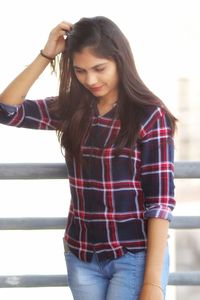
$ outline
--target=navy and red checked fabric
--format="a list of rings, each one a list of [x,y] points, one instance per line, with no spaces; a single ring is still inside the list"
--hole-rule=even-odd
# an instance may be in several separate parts
[[[158,107],[148,108],[146,115],[141,125],[138,141],[134,148],[126,146],[118,156],[114,155],[115,148],[114,141],[120,131],[120,121],[117,117],[117,106],[103,116],[99,115],[96,106],[94,109],[90,129],[81,149],[84,163],[80,166],[74,159],[67,163],[71,195],[71,202],[68,216],[68,220],[64,238],[71,251],[79,258],[84,261],[90,261],[95,250],[99,260],[116,258],[122,256],[127,250],[134,252],[146,249],[147,245],[147,221],[150,217],[171,220],[173,210],[175,206],[174,193],[174,144],[170,126],[164,111]],[[49,104],[53,99],[48,99],[34,101],[28,100],[18,107],[6,106],[1,105],[0,122],[7,125],[29,128],[55,130],[59,121],[50,113]]]

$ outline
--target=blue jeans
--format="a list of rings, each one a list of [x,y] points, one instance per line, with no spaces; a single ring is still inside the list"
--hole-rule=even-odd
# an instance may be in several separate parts
[[[90,263],[84,262],[78,259],[75,255],[70,252],[65,253],[65,257],[67,266],[69,286],[73,294],[74,300],[126,300],[138,300],[143,282],[144,271],[145,267],[146,251],[134,253],[128,252],[123,256],[117,259],[108,259],[103,261],[99,261],[95,253]],[[162,287],[165,292],[168,279],[169,267],[169,260],[168,249],[167,249],[164,260],[162,278]]]

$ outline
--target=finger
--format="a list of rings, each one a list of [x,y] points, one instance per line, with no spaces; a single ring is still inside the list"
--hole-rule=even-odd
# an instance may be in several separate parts
[[[67,37],[68,33],[69,32],[65,30],[61,30],[57,32],[56,33],[54,36],[54,37],[56,40],[62,37],[65,38]]]
[[[61,23],[54,28],[50,33],[50,37],[55,37],[57,38],[61,36],[65,36],[72,30],[72,26],[68,23],[63,22]]]
[[[62,21],[64,22],[61,22],[58,26],[63,30],[68,31],[68,32],[72,30],[73,26],[73,24],[68,22]]]

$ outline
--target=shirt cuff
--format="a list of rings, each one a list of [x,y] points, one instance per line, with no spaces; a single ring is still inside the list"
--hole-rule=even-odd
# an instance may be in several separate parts
[[[173,217],[171,209],[167,206],[160,205],[156,206],[150,207],[145,211],[144,215],[144,219],[155,218],[164,219],[170,221],[171,221]]]
[[[0,107],[8,116],[12,116],[13,115],[18,111],[19,105],[9,105],[1,103],[0,102]]]

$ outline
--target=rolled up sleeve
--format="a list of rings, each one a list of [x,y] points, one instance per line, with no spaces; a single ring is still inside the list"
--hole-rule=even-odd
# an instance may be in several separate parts
[[[55,130],[60,122],[55,118],[49,108],[54,98],[49,98],[38,100],[25,100],[22,105],[13,106],[2,104],[0,102],[0,123],[10,126],[27,128],[34,129],[38,129]]]
[[[17,111],[19,106],[14,106],[13,104],[13,106],[0,103],[0,110],[8,117],[10,117],[14,115]]]
[[[151,118],[143,128],[143,137],[141,141],[142,152],[141,175],[141,179],[145,200],[145,212],[144,219],[155,218],[168,219],[170,222],[172,218],[172,211],[175,207],[174,190],[174,142],[169,121],[163,111],[159,109]]]

